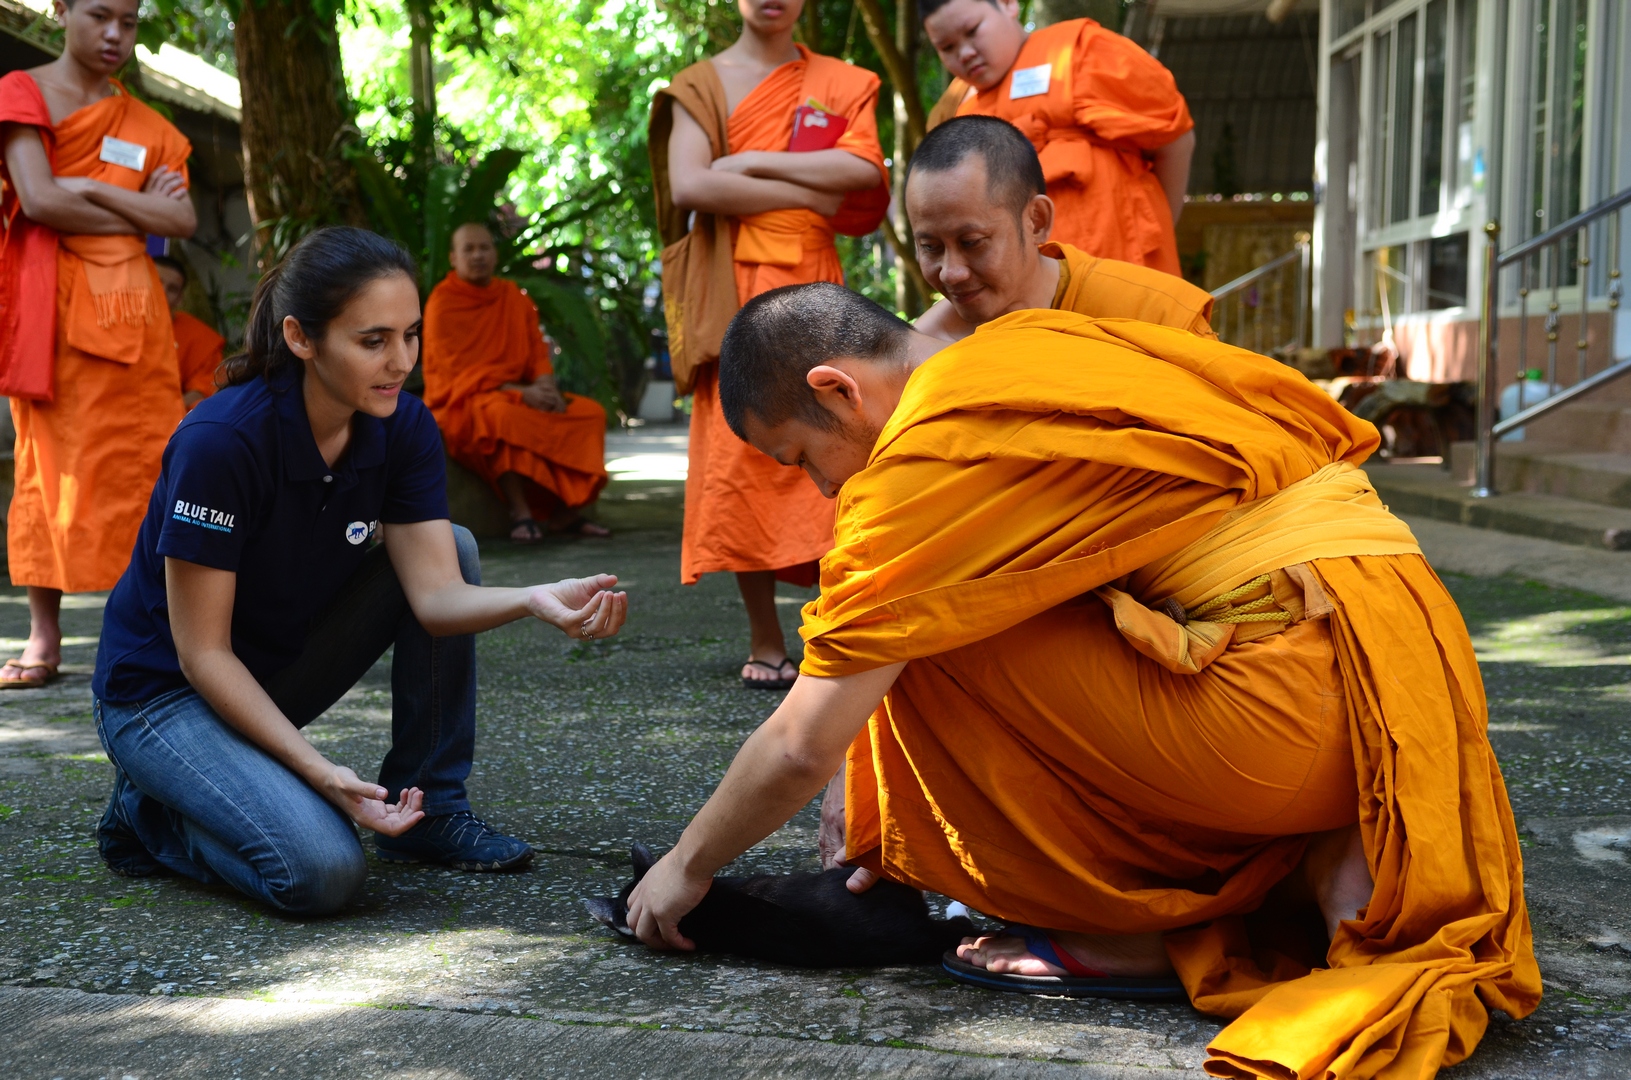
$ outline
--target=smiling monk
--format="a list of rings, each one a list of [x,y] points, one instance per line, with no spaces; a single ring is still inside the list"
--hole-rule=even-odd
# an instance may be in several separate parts
[[[735,571],[750,623],[749,655],[740,675],[747,688],[785,689],[798,673],[787,652],[775,606],[775,580],[809,585],[832,541],[832,510],[799,476],[730,436],[718,404],[716,358],[726,323],[743,302],[771,288],[793,283],[843,280],[834,234],[864,235],[876,228],[888,206],[887,174],[876,130],[877,75],[811,50],[791,40],[803,0],[737,0],[744,28],[739,40],[716,56],[681,71],[654,100],[649,142],[663,252],[664,301],[677,389],[693,393],[681,571],[687,585],[715,571]]]
[[[928,119],[931,127],[953,116],[988,115],[1012,122],[1039,151],[1050,195],[1058,207],[1053,238],[1095,256],[1121,260],[1180,275],[1174,227],[1183,207],[1194,143],[1193,120],[1170,72],[1137,44],[1089,19],[1066,20],[1029,33],[1019,19],[1018,0],[921,0],[919,9],[927,36],[954,79]]]
[[[28,587],[31,629],[21,656],[0,668],[0,688],[35,687],[54,679],[61,660],[61,593],[112,589],[128,563],[167,440],[183,413],[174,335],[160,280],[146,251],[145,236],[191,237],[197,222],[186,188],[190,144],[176,129],[110,77],[134,51],[138,0],[56,0],[55,16],[65,29],[64,52],[50,64],[0,78],[4,242],[0,247],[0,393],[10,398],[16,432],[14,493],[6,526],[11,583]]]
[[[1132,263],[1094,257],[1072,246],[1048,241],[1056,214],[1036,151],[1012,124],[988,116],[957,117],[932,130],[910,161],[904,194],[918,261],[930,285],[945,296],[916,321],[918,331],[948,340],[960,340],[982,323],[1023,309],[1052,307],[1098,318],[1128,318],[1171,326],[1216,339],[1209,322],[1213,299],[1208,293],[1178,277]]]
[[[605,409],[592,399],[559,390],[535,304],[515,282],[495,276],[498,255],[491,233],[481,224],[463,224],[453,231],[449,273],[432,291],[425,305],[423,335],[425,401],[437,419],[450,456],[491,484],[506,502],[511,522],[510,540],[523,544],[539,543],[544,534],[543,517],[550,531],[604,538],[610,530],[584,517],[581,510],[595,500],[609,478],[604,468]]]
[[[1493,1009],[1526,1016],[1540,999],[1512,810],[1486,734],[1486,702],[1466,626],[1405,525],[1386,511],[1360,469],[1379,436],[1287,366],[1174,328],[1041,310],[1005,315],[953,345],[918,333],[869,301],[836,287],[815,285],[770,292],[743,308],[723,342],[720,398],[732,429],[781,462],[801,465],[837,507],[836,547],[822,562],[822,595],[805,608],[803,679],[743,745],[714,795],[630,897],[628,922],[650,946],[688,948],[677,922],[709,889],[712,874],[799,812],[848,754],[847,860],[918,888],[937,890],[1011,924],[1006,932],[966,941],[943,962],[953,978],[998,990],[1138,997],[1176,991],[1205,1012],[1237,1018],[1210,1043],[1209,1073],[1231,1077],[1423,1080],[1474,1051]]]

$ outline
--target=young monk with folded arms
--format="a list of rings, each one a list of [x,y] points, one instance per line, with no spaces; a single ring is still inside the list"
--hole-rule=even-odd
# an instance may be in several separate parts
[[[816,563],[832,546],[832,509],[795,471],[783,467],[731,436],[718,406],[716,358],[726,323],[742,302],[771,288],[794,283],[843,280],[834,234],[865,235],[876,228],[888,206],[889,189],[875,118],[879,78],[865,69],[814,52],[791,40],[804,0],[736,0],[744,24],[741,38],[717,55],[683,70],[654,99],[649,141],[663,250],[665,312],[677,387],[694,393],[680,574],[687,585],[714,571],[734,571],[748,617],[751,641],[740,679],[750,689],[783,690],[797,677],[797,665],[789,659],[775,603],[775,581],[807,586],[816,581]]]
[[[776,460],[801,467],[838,509],[834,549],[821,562],[821,596],[804,609],[802,679],[743,745],[713,796],[630,896],[628,922],[651,947],[688,948],[678,922],[708,891],[714,874],[800,811],[847,758],[846,862],[951,897],[1009,925],[1005,931],[966,941],[943,961],[953,978],[998,990],[1130,994],[1174,983],[1202,1011],[1235,1018],[1210,1044],[1209,1074],[1234,1077],[1424,1078],[1472,1053],[1495,1008],[1521,1018],[1540,998],[1513,814],[1489,741],[1481,677],[1465,624],[1405,525],[1383,507],[1359,466],[1378,447],[1378,433],[1285,365],[1172,327],[1033,309],[997,318],[956,344],[925,336],[858,295],[828,284],[771,291],[744,306],[725,337],[720,362],[720,402],[733,431]]]
[[[1194,144],[1193,120],[1169,70],[1137,44],[1087,18],[1067,20],[1030,32],[1020,22],[1018,0],[921,0],[919,10],[927,37],[954,79],[928,118],[931,129],[953,116],[988,115],[1013,123],[1037,149],[1057,212],[1053,238],[1096,256],[1122,260],[1180,275],[1174,226],[1183,208]]]
[[[31,630],[21,655],[0,667],[0,688],[37,687],[55,678],[62,659],[59,615],[62,593],[110,590],[127,566],[169,435],[184,414],[175,340],[161,282],[146,251],[145,236],[191,237],[197,222],[186,188],[190,144],[176,129],[111,77],[132,56],[138,20],[138,0],[55,0],[55,16],[65,29],[63,54],[51,63],[0,78],[0,124],[5,192],[0,207],[6,235],[0,253],[0,393],[10,398],[16,431],[14,492],[7,525],[10,581],[28,588]]]

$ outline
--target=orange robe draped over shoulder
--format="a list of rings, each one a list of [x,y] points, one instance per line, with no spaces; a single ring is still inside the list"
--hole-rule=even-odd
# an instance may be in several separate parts
[[[222,361],[225,339],[210,326],[187,312],[179,311],[171,314],[177,352],[182,392],[199,392],[207,398],[216,391],[215,375]]]
[[[1218,338],[1209,321],[1213,305],[1212,295],[1179,277],[1124,261],[1094,257],[1070,245],[1050,242],[1041,246],[1041,254],[1061,261],[1061,275],[1051,308],[1098,318],[1125,318],[1179,328],[1212,340]]]
[[[831,677],[904,661],[906,666],[848,755],[846,816],[850,859],[1010,921],[1092,933],[1165,932],[1168,954],[1198,1009],[1236,1018],[1212,1043],[1208,1072],[1228,1077],[1422,1079],[1472,1053],[1494,1008],[1526,1016],[1541,994],[1522,889],[1521,854],[1506,791],[1486,735],[1486,702],[1468,634],[1451,597],[1357,469],[1379,437],[1293,371],[1271,360],[1164,326],[1030,310],[993,321],[919,366],[867,463],[840,491],[835,548],[822,562],[822,596],[805,608],[803,673]],[[1328,943],[1317,913],[1270,889],[1298,865],[1310,834],[1358,822],[1375,887],[1369,905]],[[1282,604],[1291,625],[1202,623],[1204,602],[1264,574]],[[1217,648],[1176,662],[1197,626]],[[1191,613],[1187,628],[1155,610],[1169,597]]]
[[[1052,238],[1094,255],[1148,266],[1173,275],[1180,275],[1173,219],[1167,197],[1145,154],[1166,145],[1194,128],[1191,116],[1170,72],[1137,44],[1087,18],[1059,22],[1031,33],[1007,75],[991,89],[974,93],[961,79],[954,79],[931,117],[931,125],[952,115],[989,115],[1008,120],[1030,138],[1039,155],[1056,215]],[[1016,73],[1023,73],[1020,98],[1011,96]]]
[[[838,230],[860,236],[876,227],[888,205],[887,179],[874,118],[880,79],[869,71],[799,47],[801,58],[774,69],[729,115],[727,153],[788,150],[795,109],[812,100],[849,122],[835,146],[878,166],[880,187],[852,195],[832,221],[806,209],[784,209],[732,219],[732,242],[738,305],[779,285],[844,280],[833,237]],[[808,586],[816,579],[816,561],[832,547],[833,508],[799,469],[783,466],[735,437],[726,424],[719,402],[717,362],[710,362],[695,371],[682,551],[682,581],[693,584],[702,574],[718,571],[775,571],[781,579]]]
[[[141,236],[63,235],[55,253],[52,347],[49,367],[35,397],[12,396],[11,407],[16,430],[15,487],[7,524],[9,573],[13,583],[79,592],[111,589],[125,569],[170,435],[183,414],[174,334],[161,283]],[[170,124],[115,83],[116,94],[73,113],[51,128],[20,106],[39,94],[30,76],[18,71],[0,80],[0,122],[28,123],[40,128],[56,176],[88,176],[135,192],[160,165],[185,175],[191,144]],[[106,135],[146,148],[141,170],[100,160]],[[0,351],[10,365],[9,342],[0,342]],[[5,260],[14,259],[9,228]],[[23,310],[20,322],[42,317]],[[8,367],[0,376],[20,374]]]
[[[510,471],[526,477],[570,507],[580,507],[594,500],[607,482],[604,455],[606,416],[601,404],[576,394],[563,394],[569,405],[563,413],[547,413],[523,404],[520,391],[502,388],[507,383],[526,384],[553,370],[535,304],[514,282],[496,277],[486,287],[470,284],[451,272],[432,291],[424,309],[423,338],[425,401],[434,414],[451,457],[496,487],[499,476]],[[554,507],[537,503],[532,510],[543,519]]]

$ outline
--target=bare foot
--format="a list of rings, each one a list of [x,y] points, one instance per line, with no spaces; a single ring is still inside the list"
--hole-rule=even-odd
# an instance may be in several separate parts
[[[516,544],[531,545],[541,542],[544,536],[543,530],[536,521],[529,517],[512,521],[509,539]]]
[[[575,513],[553,517],[550,524],[550,531],[554,533],[599,538],[609,537],[611,533],[609,529]]]
[[[1173,974],[1160,933],[1126,935],[1094,935],[1070,932],[1048,931],[1049,938],[1084,966],[1109,976],[1136,978],[1152,978]],[[1031,953],[1021,936],[1003,933],[965,939],[955,952],[960,959],[998,974],[1045,975],[1063,976],[1069,974],[1066,970]]]
[[[1331,937],[1335,937],[1341,922],[1358,918],[1360,910],[1370,902],[1374,887],[1358,825],[1321,834],[1310,843],[1305,859],[1305,870]]]

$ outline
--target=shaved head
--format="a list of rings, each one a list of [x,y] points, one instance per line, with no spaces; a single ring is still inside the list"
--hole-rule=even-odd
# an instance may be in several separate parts
[[[450,268],[463,280],[471,284],[484,287],[491,282],[497,268],[497,251],[492,234],[485,224],[474,222],[460,224],[453,232],[451,237]]]
[[[776,288],[751,299],[733,318],[723,340],[719,362],[719,397],[726,420],[738,437],[748,440],[746,424],[750,416],[763,425],[773,427],[797,419],[820,430],[831,430],[835,422],[831,414],[819,406],[807,379],[812,368],[844,359],[905,362],[912,327],[867,298],[836,284],[820,282]]]
[[[1046,182],[1037,153],[1029,139],[1008,121],[988,116],[965,116],[948,121],[930,131],[912,156],[908,166],[908,184],[915,173],[943,173],[957,168],[971,155],[979,155],[985,163],[986,191],[991,202],[1007,206],[1018,219],[1034,195],[1046,195]]]

